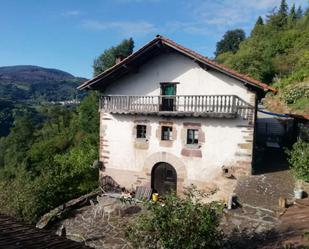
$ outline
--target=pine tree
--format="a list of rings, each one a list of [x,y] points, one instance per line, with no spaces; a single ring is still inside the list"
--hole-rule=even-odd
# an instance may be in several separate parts
[[[307,17],[309,17],[309,7],[307,7],[307,8],[304,15]]]
[[[288,26],[291,27],[294,25],[297,18],[295,6],[295,4],[293,4],[290,11],[288,18]]]
[[[261,16],[259,16],[256,22],[255,26],[258,25],[263,25],[264,23],[264,22]]]
[[[264,22],[261,16],[259,16],[257,20],[253,29],[252,28],[251,36],[254,35],[256,35],[260,29],[264,24]]]
[[[282,17],[282,18],[286,18],[288,14],[288,6],[286,2],[286,0],[281,0],[281,3],[278,11],[278,15]]]
[[[284,28],[286,26],[288,17],[288,6],[286,2],[286,0],[281,0],[281,3],[279,7],[279,9],[276,13],[273,9],[273,12],[269,15],[268,16],[269,23],[275,27],[279,28],[280,29]]]
[[[303,16],[303,12],[301,6],[299,6],[296,12],[296,18],[299,19]]]
[[[280,22],[278,23],[280,27],[286,26],[284,25],[287,23],[288,11],[288,6],[286,2],[286,0],[281,0],[281,3],[277,14],[279,18],[278,21]],[[294,11],[295,13],[295,8]]]

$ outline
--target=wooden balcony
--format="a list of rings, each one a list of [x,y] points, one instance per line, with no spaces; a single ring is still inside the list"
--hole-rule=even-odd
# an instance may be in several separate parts
[[[204,117],[227,118],[236,118],[238,115],[246,119],[253,111],[253,107],[242,99],[235,95],[184,95],[162,96],[137,96],[115,95],[102,95],[100,99],[100,111],[109,113],[126,114],[154,115],[169,116],[185,116]]]

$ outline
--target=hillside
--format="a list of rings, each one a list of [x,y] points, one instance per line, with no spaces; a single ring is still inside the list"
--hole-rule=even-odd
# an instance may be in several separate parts
[[[80,78],[63,71],[55,69],[51,69],[35,66],[21,65],[23,66],[14,66],[0,67],[0,137],[8,135],[10,131],[10,128],[14,121],[15,116],[26,111],[30,113],[35,113],[34,110],[44,105],[49,105],[51,101],[60,101],[71,100],[77,98],[80,100],[84,97],[86,93],[77,91],[76,87],[86,80],[85,78]]]
[[[21,101],[44,102],[74,99],[78,93],[76,89],[77,86],[86,80],[85,78],[76,77],[66,72],[55,69],[50,69],[37,66],[22,65],[18,66],[14,66],[0,67],[0,99],[9,100],[16,102]]]
[[[309,7],[305,10],[300,6],[297,8],[293,5],[289,7],[284,0],[280,6],[274,11],[266,16],[266,21],[259,17],[249,36],[245,40],[240,43],[238,51],[226,51],[217,55],[216,60],[240,72],[254,77],[277,88],[279,93],[275,95],[267,95],[265,103],[272,111],[285,113],[290,112],[301,114],[309,114]]]

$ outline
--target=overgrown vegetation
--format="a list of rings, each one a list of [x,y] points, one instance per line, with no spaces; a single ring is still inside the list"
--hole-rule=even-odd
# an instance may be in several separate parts
[[[200,249],[204,248],[211,249],[220,248],[222,235],[218,229],[219,221],[219,214],[221,210],[221,205],[217,203],[204,204],[200,199],[209,195],[197,190],[193,185],[185,190],[183,198],[172,194],[163,196],[160,202],[144,202],[147,209],[134,223],[129,225],[126,233],[129,240],[135,248],[149,248],[182,249]]]
[[[298,140],[293,146],[292,150],[288,152],[290,159],[289,157],[289,162],[291,166],[292,171],[296,177],[296,178],[309,182],[309,143],[301,140]]]
[[[26,110],[16,118],[10,133],[7,137],[1,138],[0,143],[0,212],[4,212],[29,222],[34,222],[46,211],[70,199],[90,191],[97,187],[97,172],[89,166],[98,158],[98,118],[97,109],[98,102],[96,94],[90,94],[76,110],[70,110],[63,107],[44,107],[35,115],[41,117],[42,122],[35,121],[34,116]]]
[[[299,5],[297,8],[293,5],[289,8],[285,0],[282,0],[279,7],[267,16],[266,21],[259,17],[249,37],[240,43],[237,51],[234,50],[221,53],[217,53],[216,60],[242,73],[250,75],[255,78],[274,86],[279,90],[278,99],[283,105],[287,105],[291,111],[302,113],[309,113],[309,100],[308,96],[309,80],[309,9],[304,11]],[[270,94],[267,98],[274,98]]]
[[[293,146],[292,149],[287,151],[288,156],[289,158],[288,159],[292,172],[297,179],[302,180],[309,182],[309,128],[301,127],[302,131],[301,136],[298,140]]]
[[[53,208],[71,199],[91,191],[97,187],[98,173],[96,169],[91,168],[92,163],[98,158],[99,125],[98,104],[98,94],[93,93],[84,98],[78,108],[70,108],[54,105],[38,105],[33,108],[29,105],[19,106],[7,100],[0,102],[4,104],[0,110],[0,124],[8,130],[10,127],[10,133],[6,136],[0,138],[0,212],[8,214],[28,222],[35,222],[43,214]],[[118,52],[123,56],[129,55],[133,48],[133,40],[129,39],[117,46],[105,51],[96,61],[95,66],[96,72],[101,71],[114,64]]]

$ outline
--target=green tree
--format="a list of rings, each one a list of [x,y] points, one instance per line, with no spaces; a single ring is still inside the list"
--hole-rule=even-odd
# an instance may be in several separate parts
[[[293,24],[294,26],[297,18],[297,16],[295,6],[295,4],[293,4],[290,10],[290,12],[288,18],[288,25],[289,27],[293,27]]]
[[[257,20],[255,25],[263,25],[264,23],[264,22],[261,16],[259,16]]]
[[[263,28],[264,22],[261,16],[259,16],[251,33],[251,36],[257,34],[260,30],[262,26]]]
[[[282,29],[286,26],[288,17],[288,6],[286,2],[286,0],[281,0],[281,3],[277,12],[275,11],[274,11],[269,15],[268,16],[267,15],[269,24],[273,25],[274,28],[278,29]]]
[[[235,52],[225,52],[216,57],[217,61],[240,72],[251,76],[266,83],[273,84],[280,91],[275,100],[286,107],[287,104],[291,111],[298,112],[301,114],[308,113],[309,103],[307,95],[305,95],[303,89],[307,89],[309,77],[309,66],[308,62],[309,46],[309,16],[303,15],[301,5],[296,12],[292,5],[289,13],[287,16],[288,7],[285,1],[282,1],[280,9],[272,13],[262,26],[260,17],[251,33],[251,35],[240,44],[239,49]],[[288,25],[282,25],[283,18],[288,20]],[[277,109],[272,111],[279,111]]]
[[[302,8],[303,7],[299,6],[296,12],[296,18],[299,19],[303,16],[303,13]]]
[[[215,53],[216,57],[221,54],[227,52],[231,52],[235,53],[239,48],[240,43],[245,40],[245,32],[241,29],[234,29],[236,30],[231,30],[226,32],[223,37],[216,45],[216,49]]]
[[[43,214],[53,208],[67,201],[90,191],[97,187],[98,172],[90,167],[98,157],[98,133],[99,125],[97,96],[90,95],[85,98],[77,109],[70,109],[60,106],[51,106],[38,109],[43,117],[43,124],[37,125],[34,121],[31,113],[17,114],[10,134],[0,140],[0,212],[4,212],[29,222],[34,222]]]
[[[293,146],[292,150],[288,151],[289,160],[288,160],[293,173],[296,178],[302,180],[309,182],[309,142],[307,142],[303,140],[298,140]]]
[[[116,58],[119,56],[124,58],[132,54],[134,47],[134,42],[132,38],[131,38],[123,40],[119,45],[117,45],[105,50],[99,57],[95,59],[93,64],[94,76],[96,76],[101,73],[105,71],[107,69],[113,66],[116,62]]]
[[[281,0],[280,6],[278,11],[278,15],[283,19],[285,19],[287,17],[288,13],[288,6],[286,2],[286,0]]]

